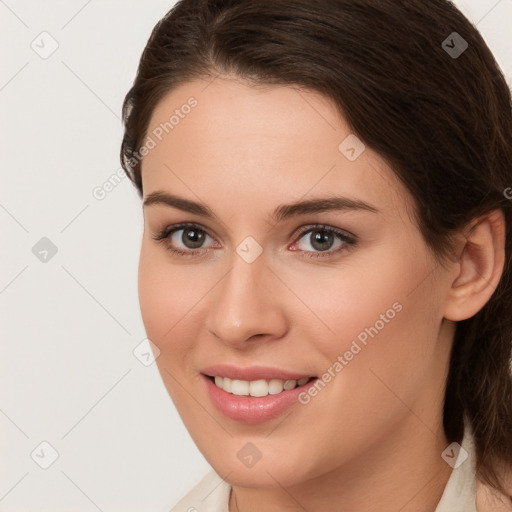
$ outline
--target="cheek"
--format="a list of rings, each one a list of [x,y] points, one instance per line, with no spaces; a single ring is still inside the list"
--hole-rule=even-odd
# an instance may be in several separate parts
[[[418,285],[429,271],[429,262],[395,260],[385,271],[380,265],[379,272],[369,270],[361,280],[348,283],[345,291],[351,295],[349,299],[340,292],[339,299],[343,304],[333,328],[338,335],[337,341],[328,348],[324,345],[324,350],[329,353],[331,364],[341,355],[343,362],[342,376],[335,391],[337,403],[345,403],[363,423],[368,411],[390,417],[394,414],[398,414],[403,406],[401,402],[413,403],[436,366],[438,328],[442,315],[436,302],[436,295],[428,281]]]
[[[181,391],[180,382],[184,382],[189,378],[185,374],[190,365],[185,364],[190,352],[190,343],[195,337],[191,330],[192,325],[187,321],[187,313],[198,299],[196,291],[190,285],[190,277],[187,284],[185,268],[171,264],[164,250],[160,247],[153,247],[150,241],[144,240],[141,247],[138,274],[138,290],[140,309],[147,337],[159,348],[160,352],[156,360],[156,365],[167,390],[180,413],[188,410],[191,405]]]
[[[174,262],[162,247],[156,246],[149,240],[143,240],[140,256],[138,274],[138,290],[140,309],[147,337],[160,348],[160,355],[156,361],[161,371],[164,367],[176,375],[188,373],[187,378],[194,373],[192,364],[196,345],[204,325],[204,320],[208,307],[208,294],[219,277],[206,266]]]
[[[367,386],[384,386],[372,372],[381,369],[387,377],[390,385],[400,388],[409,382],[413,386],[432,361],[436,345],[437,332],[442,314],[436,301],[436,293],[427,277],[432,270],[432,263],[427,256],[418,252],[394,249],[397,245],[381,252],[373,261],[359,262],[357,268],[347,266],[338,273],[331,270],[330,277],[315,282],[324,286],[309,287],[308,304],[316,316],[310,323],[322,327],[316,318],[321,318],[330,330],[317,331],[327,335],[317,336],[315,340],[315,349],[321,352],[328,368],[341,358],[347,387],[343,386],[347,393],[353,393],[352,383],[360,393]],[[303,281],[304,288],[296,293],[303,296],[307,287]]]
[[[183,267],[173,265],[162,247],[152,247],[151,242],[144,240],[141,249],[138,273],[138,293],[142,318],[148,337],[158,345],[161,350],[172,340],[175,333],[179,328],[181,321],[186,315],[191,306],[190,302],[197,298],[197,292],[193,292],[190,283],[190,277]]]
[[[413,297],[408,295],[417,283],[417,277],[422,271],[418,266],[421,262],[413,262],[394,253],[393,248],[382,248],[367,254],[361,253],[336,268],[313,269],[302,278],[297,270],[292,271],[296,274],[287,276],[287,282],[293,282],[293,292],[306,303],[310,312],[299,321],[308,324],[312,336],[316,327],[318,334],[315,338],[315,348],[332,358],[349,349],[353,340],[358,340],[362,346],[373,336],[385,337],[391,325],[402,323],[405,315],[400,312]]]

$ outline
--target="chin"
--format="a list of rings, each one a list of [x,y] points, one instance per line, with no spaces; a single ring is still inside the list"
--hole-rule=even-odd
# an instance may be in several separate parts
[[[219,475],[227,482],[233,486],[248,488],[273,488],[294,486],[304,481],[307,478],[301,474],[298,474],[296,468],[288,467],[284,468],[276,466],[272,464],[262,465],[261,460],[257,465],[251,468],[233,467],[233,465],[219,464],[212,466]]]
[[[208,462],[220,477],[233,486],[248,488],[270,488],[294,486],[314,477],[318,476],[312,467],[306,466],[304,458],[295,453],[280,452],[271,446],[262,447],[263,442],[259,443],[256,439],[253,446],[249,439],[233,438],[224,445],[218,447],[213,454],[207,439],[207,450],[202,452]],[[262,446],[259,459],[254,445]],[[254,457],[251,461],[249,453]],[[317,472],[321,474],[321,470],[317,468]]]

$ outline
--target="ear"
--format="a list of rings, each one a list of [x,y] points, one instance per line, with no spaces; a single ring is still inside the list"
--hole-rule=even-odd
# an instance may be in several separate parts
[[[449,320],[458,321],[472,317],[486,304],[494,292],[501,278],[504,266],[505,256],[505,219],[501,210],[494,210],[487,214],[472,221],[462,235],[462,250],[458,259],[458,274],[452,284],[447,297],[444,316]]]

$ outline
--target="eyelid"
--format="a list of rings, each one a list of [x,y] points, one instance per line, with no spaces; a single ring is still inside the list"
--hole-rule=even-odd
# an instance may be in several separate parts
[[[151,237],[157,241],[163,238],[168,237],[175,232],[184,229],[196,229],[203,232],[209,236],[213,239],[216,238],[209,233],[209,229],[197,223],[193,222],[183,222],[179,223],[166,225],[162,228],[156,230],[158,231]]]
[[[294,240],[298,237],[300,238],[309,232],[315,229],[324,229],[325,231],[329,231],[345,236],[345,237],[353,240],[354,242],[358,240],[358,237],[347,230],[335,227],[328,224],[322,223],[310,224],[304,225],[296,229],[291,236]]]

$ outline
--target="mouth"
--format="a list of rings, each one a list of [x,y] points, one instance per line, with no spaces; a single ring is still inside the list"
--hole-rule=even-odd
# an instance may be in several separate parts
[[[201,376],[205,386],[205,391],[211,402],[222,415],[238,422],[253,424],[267,421],[276,418],[293,406],[298,404],[300,395],[319,380],[316,376],[311,376],[262,367],[240,368],[224,365],[219,365],[202,370]]]
[[[238,396],[264,397],[270,395],[276,395],[303,386],[317,377],[304,377],[300,379],[289,379],[285,380],[277,379],[260,379],[251,381],[236,379],[220,376],[207,376],[218,388],[230,394]]]

